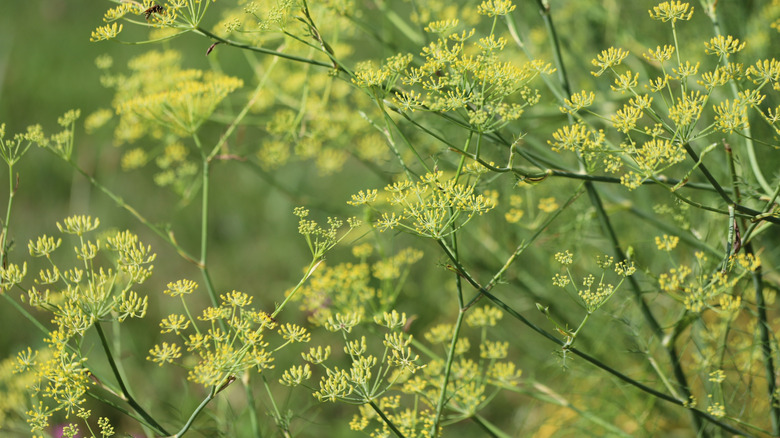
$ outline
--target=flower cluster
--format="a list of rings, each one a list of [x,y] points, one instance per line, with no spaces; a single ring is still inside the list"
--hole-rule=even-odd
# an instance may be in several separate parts
[[[181,68],[182,53],[170,50],[165,52],[151,51],[132,59],[128,62],[129,74],[111,73],[112,59],[107,56],[98,57],[96,63],[103,72],[101,79],[103,85],[114,89],[113,107],[118,117],[114,131],[114,138],[118,144],[133,143],[146,136],[160,140],[162,144],[155,148],[147,146],[128,149],[123,156],[120,164],[124,170],[133,170],[154,162],[160,170],[153,179],[157,185],[170,187],[181,196],[190,196],[200,167],[189,155],[189,151],[182,141],[182,137],[195,136],[200,128],[213,114],[218,106],[232,93],[243,86],[243,80],[215,72]],[[88,116],[84,126],[90,131],[98,130],[112,118],[111,110],[103,108]],[[195,141],[195,146],[200,147],[199,141]]]
[[[583,305],[589,314],[594,312],[608,301],[620,287],[625,279],[635,273],[636,269],[632,261],[621,261],[615,265],[613,257],[605,255],[596,257],[595,263],[601,271],[597,277],[592,274],[585,275],[578,284],[569,268],[574,261],[573,254],[569,251],[555,253],[555,260],[565,267],[565,274],[558,273],[552,278],[553,285],[564,288],[571,284],[574,288]],[[606,273],[611,267],[620,278],[620,281],[615,285],[606,281]]]
[[[354,313],[349,315],[335,314],[328,322],[326,326],[329,330],[343,333],[345,340],[344,352],[348,355],[351,362],[351,369],[345,369],[327,366],[326,362],[331,352],[330,346],[312,348],[302,356],[309,364],[323,367],[325,374],[320,380],[319,389],[312,394],[321,401],[346,401],[356,403],[365,403],[378,398],[399,380],[406,376],[414,374],[425,367],[417,363],[420,357],[411,351],[412,336],[403,333],[403,329],[407,322],[407,316],[392,310],[374,318],[376,324],[384,327],[387,331],[383,340],[384,352],[378,356],[371,354],[365,336],[351,340],[346,336],[360,323],[362,318]],[[289,386],[297,385],[311,374],[309,365],[302,367],[293,367],[285,373],[281,382]]]
[[[372,263],[364,261],[357,263],[343,263],[333,266],[321,266],[310,276],[308,281],[297,293],[296,299],[300,301],[300,309],[308,315],[308,321],[316,326],[324,326],[337,314],[355,313],[362,318],[376,312],[380,313],[389,310],[395,303],[404,280],[409,273],[410,267],[422,257],[422,252],[410,248],[401,251],[394,256]],[[358,253],[365,252],[365,248],[356,248]]]
[[[494,200],[481,194],[476,194],[474,185],[459,184],[455,178],[444,179],[444,173],[439,171],[434,173],[429,173],[421,177],[419,182],[414,183],[407,179],[388,185],[384,189],[389,211],[382,211],[380,219],[375,223],[375,227],[381,231],[398,228],[421,236],[438,239],[456,232],[476,215],[481,215],[495,208],[496,204]],[[373,207],[378,198],[377,190],[371,190],[365,193],[361,191],[347,203],[354,206],[365,205]]]
[[[730,62],[728,58],[745,49],[745,43],[731,36],[717,35],[704,44],[704,53],[719,56],[719,64],[710,70],[700,72],[701,63],[682,59],[675,40],[675,45],[668,44],[647,50],[643,55],[646,60],[661,72],[660,76],[643,81],[640,74],[621,67],[629,53],[624,49],[611,47],[599,53],[592,62],[597,68],[595,76],[611,74],[614,79],[612,90],[629,95],[629,99],[610,116],[599,116],[610,120],[613,128],[623,135],[623,139],[617,147],[599,130],[590,127],[580,114],[589,112],[595,95],[585,90],[574,94],[560,107],[561,111],[578,117],[576,124],[559,128],[548,142],[554,151],[574,151],[586,164],[590,172],[600,167],[611,173],[620,173],[620,182],[631,190],[638,187],[646,180],[656,178],[660,173],[685,160],[687,154],[685,148],[691,142],[718,131],[726,133],[741,132],[749,127],[748,109],[753,109],[776,129],[780,131],[778,109],[760,107],[765,97],[760,90],[767,86],[776,87],[780,67],[776,60],[763,60],[745,69],[741,64]],[[690,20],[694,10],[688,3],[674,1],[662,3],[650,10],[651,19],[672,23],[672,33],[676,35],[675,22]],[[726,86],[730,81],[743,82],[746,77],[757,87],[750,89],[746,85],[735,99],[711,103],[718,95],[713,93],[713,88]],[[708,106],[712,109],[713,118],[710,124],[700,123]],[[696,85],[706,88],[706,93],[694,89]]]
[[[354,327],[360,323],[360,316],[336,315],[331,330],[340,331],[345,337],[344,352],[351,364],[347,369],[327,364],[333,352],[331,346],[311,348],[303,357],[307,364],[292,367],[284,373],[281,382],[289,386],[302,385],[312,376],[312,366],[322,368],[325,374],[319,379],[319,390],[311,390],[320,401],[338,401],[362,405],[350,424],[351,430],[359,430],[381,436],[391,433],[390,425],[406,436],[431,436],[437,402],[445,379],[445,359],[436,357],[424,365],[418,363],[419,357],[411,351],[412,336],[404,333],[409,321],[406,315],[393,310],[374,317],[374,322],[386,330],[382,346],[384,350],[380,356],[371,353],[373,345],[364,337],[349,339]],[[507,361],[509,343],[487,339],[488,328],[495,326],[504,314],[494,307],[487,306],[473,309],[465,319],[466,325],[479,331],[476,337],[482,340],[475,358],[470,357],[471,344],[468,337],[460,336],[455,347],[454,357],[446,386],[445,411],[454,418],[463,418],[473,415],[496,396],[497,389],[519,387],[521,373],[513,362]],[[436,350],[439,346],[448,349],[454,333],[451,325],[445,324],[433,327],[423,336]]]
[[[169,284],[165,294],[181,297],[185,314],[172,314],[162,319],[160,325],[162,333],[172,333],[179,337],[180,343],[163,342],[154,346],[149,352],[147,359],[159,364],[173,363],[182,357],[182,346],[197,358],[197,363],[189,369],[188,379],[208,387],[221,387],[253,369],[259,372],[273,368],[273,353],[289,344],[310,341],[308,330],[293,324],[278,324],[268,313],[252,308],[252,297],[242,292],[234,291],[220,295],[220,306],[205,308],[197,318],[193,319],[183,297],[192,293],[198,285],[189,280],[181,280]],[[268,349],[269,343],[264,340],[266,334],[275,330],[281,339],[280,345],[272,350]]]
[[[549,64],[534,60],[520,66],[501,60],[499,55],[508,41],[491,33],[474,41],[476,29],[459,30],[460,22],[456,19],[430,22],[424,27],[426,31],[437,36],[435,41],[422,48],[421,55],[425,61],[418,67],[407,67],[412,59],[410,55],[400,55],[392,57],[379,69],[366,68],[359,70],[356,83],[361,86],[371,86],[382,85],[382,90],[387,91],[394,89],[399,79],[407,89],[394,92],[394,102],[403,111],[422,110],[436,112],[450,112],[459,120],[470,125],[479,132],[492,132],[521,117],[526,107],[536,104],[540,97],[538,90],[530,87],[529,83],[540,74],[549,74],[555,71]],[[477,9],[480,14],[495,17],[508,14],[515,8],[509,1],[495,1],[489,0],[482,3]]]
[[[123,24],[118,21],[125,21],[135,24],[139,24],[157,28],[168,28],[175,29],[179,32],[191,30],[197,26],[204,16],[211,2],[207,0],[164,0],[160,6],[155,0],[141,0],[143,1],[121,2],[118,6],[108,9],[104,14],[103,21],[107,23],[93,31],[90,38],[92,42],[104,41],[114,39],[123,31]]]
[[[45,259],[48,267],[42,268],[23,297],[30,305],[51,314],[55,329],[44,338],[47,348],[37,351],[28,349],[17,356],[17,373],[23,373],[36,383],[31,384],[33,400],[38,401],[27,414],[32,433],[48,428],[49,417],[60,410],[67,415],[75,413],[81,416],[86,393],[91,385],[87,358],[76,345],[81,345],[85,333],[98,323],[145,317],[149,300],[132,289],[142,284],[151,276],[156,255],[133,234],[128,231],[107,235],[105,245],[99,240],[87,240],[87,235],[97,230],[100,224],[99,219],[86,216],[71,216],[56,224],[61,233],[74,236],[78,244],[73,248],[77,262],[75,266],[66,269],[55,263],[53,255],[62,245],[63,239],[44,235],[28,242],[28,249],[31,256]],[[3,290],[7,291],[13,286],[19,287],[26,273],[26,262],[22,267],[12,264],[0,269]],[[107,250],[114,268],[104,269],[98,255]]]
[[[215,110],[218,104],[234,91],[243,86],[243,81],[237,78],[209,71],[182,69],[180,65],[181,54],[174,51],[163,52],[152,51],[130,60],[128,66],[132,72],[130,76],[106,76],[105,80],[116,89],[114,107],[120,119],[116,134],[119,141],[131,141],[145,134],[157,135],[156,130],[171,130],[177,136],[193,135]]]
[[[351,217],[347,219],[348,230],[339,236],[339,232],[344,224],[343,220],[331,216],[327,220],[328,228],[323,228],[315,221],[307,218],[309,214],[309,210],[303,207],[296,207],[293,214],[299,218],[298,231],[305,238],[314,259],[319,259],[328,251],[334,247],[351,231],[362,224],[356,217]]]
[[[695,265],[680,264],[659,275],[658,282],[660,290],[683,304],[689,312],[700,313],[708,309],[716,311],[729,318],[733,317],[740,309],[742,298],[738,296],[732,296],[730,292],[744,276],[756,271],[761,265],[760,257],[742,252],[730,256],[725,270],[713,270],[707,256],[702,252],[695,252]],[[660,240],[659,250],[669,251],[676,246],[676,241],[673,246]]]

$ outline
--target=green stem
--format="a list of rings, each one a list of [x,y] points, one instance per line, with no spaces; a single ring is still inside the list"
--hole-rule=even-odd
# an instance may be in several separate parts
[[[563,61],[560,48],[560,42],[551,16],[549,3],[548,5],[542,0],[537,0],[537,4],[548,34],[548,38],[551,42],[553,47],[552,51],[558,77],[565,96],[569,99],[571,96],[571,89],[566,71],[565,64]]]
[[[770,327],[768,322],[761,269],[760,265],[752,274],[753,286],[755,291],[758,319],[758,328],[761,341],[761,350],[763,355],[765,374],[767,381],[767,390],[769,398],[770,414],[773,436],[780,436],[780,399],[778,398],[776,378],[776,371],[773,358],[773,350],[769,334]],[[746,245],[746,252],[749,254],[754,254],[751,242]]]
[[[489,436],[497,438],[511,438],[510,436],[502,431],[496,426],[486,419],[478,414],[474,414],[470,419],[482,428]]]
[[[8,175],[9,179],[9,192],[8,201],[5,219],[3,222],[2,232],[0,235],[0,266],[5,267],[7,263],[6,245],[8,238],[9,226],[14,196],[15,196],[15,191],[13,173],[13,164],[8,163],[9,173]]]
[[[699,168],[705,177],[724,201],[728,204],[734,204],[734,203],[728,193],[724,190],[720,184],[715,178],[709,171],[707,167],[702,163],[698,155],[693,149],[689,143],[685,143],[683,146],[688,154],[694,162],[699,164]]]
[[[70,165],[79,173],[87,179],[93,186],[97,188],[109,197],[116,204],[127,211],[145,226],[173,247],[181,257],[195,264],[198,264],[194,257],[178,244],[173,237],[157,226],[153,224],[132,207],[123,201],[124,200],[103,185],[81,168],[74,162],[70,160],[65,161]]]
[[[244,119],[259,97],[269,78],[271,73],[272,72],[277,63],[275,58],[267,70],[265,74],[259,82],[252,95],[252,96],[236,117],[232,121],[212,150],[206,158],[210,161],[214,158],[226,143],[228,139],[233,133],[240,123]]]
[[[565,65],[562,60],[559,41],[550,14],[550,8],[541,0],[537,0],[540,12],[546,25],[561,83],[567,97],[571,95],[568,77],[565,73]],[[604,210],[601,198],[593,182],[586,181],[585,188],[600,219],[602,227],[612,242],[616,256],[620,260],[625,260],[626,258],[608,216]],[[636,279],[631,276],[629,280],[634,292],[634,297],[646,322],[650,325],[651,330],[661,339],[663,331],[641,294],[641,289]],[[676,350],[674,345],[667,345],[666,349],[677,381],[688,396],[689,392],[688,383],[680,365]],[[699,415],[691,415],[693,427],[697,432],[701,430],[701,421]],[[706,168],[702,165],[701,170],[706,172]],[[716,190],[721,186],[713,184]],[[570,123],[573,117],[569,113]],[[690,146],[686,144],[687,149],[691,151]]]
[[[548,217],[534,232],[528,239],[516,247],[515,251],[509,256],[502,267],[496,272],[488,283],[484,288],[489,291],[496,285],[516,259],[523,251],[536,241],[552,222],[567,208],[572,205],[575,200],[579,198],[584,192],[582,184],[563,205],[555,212]],[[482,294],[477,294],[465,307],[467,309],[474,305],[479,298],[481,298]]]
[[[326,63],[305,58],[259,47],[252,46],[245,44],[222,38],[201,27],[197,27],[192,30],[213,40],[226,45],[248,50],[259,53],[275,56],[277,57],[322,67],[334,68],[332,64]]]
[[[775,190],[766,203],[761,216],[764,217],[772,214],[774,210],[776,201],[780,195],[780,185],[779,183]],[[761,224],[761,221],[756,221],[750,225],[746,231],[743,236],[743,242],[749,242],[751,237],[755,231],[757,227]]]
[[[467,309],[461,307],[459,310],[458,315],[452,336],[451,342],[446,360],[444,377],[439,392],[440,390],[439,398],[436,404],[436,410],[433,423],[431,429],[431,436],[433,437],[438,436],[438,430],[447,396],[447,386],[449,381],[456,348],[456,344],[461,326]]]
[[[246,384],[243,385],[245,389],[247,400],[248,412],[250,423],[250,427],[254,437],[261,437],[260,428],[259,422],[257,416],[257,408],[255,398],[251,385],[249,384],[251,375],[246,375]]]
[[[322,261],[321,259],[313,259],[308,268],[305,275],[301,279],[295,287],[287,296],[283,302],[278,306],[272,314],[270,318],[275,318],[282,310],[289,301],[296,293],[300,289],[304,283],[312,274],[316,269]]]
[[[2,293],[3,298],[5,299],[21,314],[35,326],[45,335],[49,335],[51,332],[35,318],[23,307],[18,303],[7,293]]]
[[[200,242],[200,255],[197,264],[205,283],[208,296],[213,307],[219,307],[219,303],[217,293],[210,275],[207,264],[208,246],[208,220],[209,204],[210,170],[210,159],[203,147],[197,134],[193,134],[193,139],[200,154],[202,161],[202,184],[201,219]],[[225,323],[221,318],[217,321],[223,331],[227,331]]]
[[[702,411],[686,406],[686,401],[680,400],[649,387],[638,381],[612,368],[595,358],[581,351],[576,348],[572,347],[568,351],[621,380],[655,397],[679,406],[687,407],[692,414],[701,419],[704,419],[726,431],[742,436],[750,436],[750,435]],[[477,283],[475,287],[479,287],[481,293],[510,315],[541,335],[551,341],[562,347],[565,343],[550,333],[542,329],[534,324],[529,320],[489,292],[480,287]]]
[[[163,436],[167,436],[170,434],[142,408],[130,394],[119,371],[109,346],[108,341],[102,328],[98,321],[94,325],[98,334],[104,351],[108,360],[110,366],[124,397],[127,402],[145,421],[146,425],[150,427]]]
[[[179,438],[183,436],[189,429],[193,423],[196,418],[200,413],[216,395],[220,391],[218,391],[216,386],[214,386],[206,397],[193,412],[190,416],[185,424],[175,435],[171,436],[171,438]]]
[[[377,413],[393,432],[397,437],[402,438],[406,438],[403,434],[382,411],[374,402],[373,400],[370,400],[369,403],[373,410]]]
[[[776,373],[769,331],[770,327],[767,316],[761,267],[760,266],[751,274],[756,300],[759,336],[761,340],[761,349],[763,357],[765,374],[767,379],[767,390],[769,398],[770,414],[773,436],[780,436],[780,402],[777,391]],[[725,143],[729,167],[729,172],[736,201],[741,201],[735,162],[731,146]],[[736,248],[735,252],[739,250],[737,243],[741,245],[741,241],[732,243],[732,236],[727,241],[727,255],[731,253],[732,249]],[[747,254],[755,256],[752,242],[748,241],[744,246]],[[729,222],[729,234],[733,233],[733,229],[737,224],[732,217]],[[728,258],[724,263],[724,270],[728,262]],[[742,239],[737,235],[734,239]],[[742,227],[746,225],[743,220]],[[775,196],[779,193],[775,191]]]
[[[201,216],[200,245],[200,254],[198,264],[199,269],[200,269],[206,283],[207,289],[212,306],[217,307],[219,306],[218,298],[209,274],[207,266],[208,252],[208,236],[209,204],[210,172],[210,160],[204,151],[197,135],[192,135],[196,145],[201,154],[202,162],[202,189]]]
[[[281,421],[282,417],[274,398],[274,397],[264,373],[261,374],[263,381],[264,387],[267,393],[273,409],[274,415],[276,419],[276,424],[280,431],[283,437],[288,438],[291,436],[289,429],[287,424],[282,424]],[[259,431],[254,435],[259,437]]]
[[[604,209],[600,198],[593,187],[588,192],[590,196],[605,233],[609,238],[612,243],[615,254],[619,260],[624,260],[627,258],[623,250],[616,233],[612,225],[608,215]],[[643,297],[641,287],[635,277],[628,277],[634,297],[646,322],[658,339],[671,339],[664,336],[664,332]],[[691,395],[687,378],[682,368],[675,344],[672,340],[671,342],[662,342],[670,362],[674,376],[686,400],[688,400]],[[700,416],[691,411],[691,419],[694,430],[698,432],[702,430],[702,424]],[[591,186],[590,182],[585,185]]]
[[[748,123],[742,133],[745,140],[745,147],[752,172],[750,174],[754,177],[766,194],[770,194],[773,190],[765,178],[757,160],[750,126]],[[710,18],[714,31],[717,36],[723,36],[722,30],[716,14],[716,7],[717,1],[709,8],[705,8],[706,15]],[[733,78],[728,81],[732,96],[735,100],[739,98],[739,92],[736,81]],[[724,68],[729,64],[725,57],[721,56],[720,63]]]

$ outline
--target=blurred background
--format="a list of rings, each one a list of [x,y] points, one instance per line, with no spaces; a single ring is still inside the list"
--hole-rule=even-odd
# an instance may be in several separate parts
[[[117,70],[122,71],[130,59],[160,46],[88,41],[92,30],[102,24],[102,15],[112,3],[89,0],[32,0],[13,2],[4,0],[0,6],[0,123],[6,123],[6,133],[23,132],[28,125],[41,124],[47,132],[57,132],[57,118],[69,109],[80,108],[83,116],[77,124],[74,161],[155,223],[171,224],[179,243],[197,253],[200,218],[198,198],[186,204],[176,193],[154,184],[155,168],[147,167],[125,172],[120,164],[127,147],[117,147],[111,128],[86,135],[83,118],[101,108],[111,108],[113,90],[101,86],[95,58],[110,52]],[[218,291],[241,290],[254,296],[256,306],[270,310],[296,282],[310,257],[291,209],[306,204],[321,221],[326,215],[363,216],[363,212],[345,204],[358,189],[381,188],[399,169],[388,156],[373,162],[351,154],[342,171],[324,174],[312,160],[292,161],[275,170],[230,161],[214,165],[210,245],[211,273]],[[202,396],[202,388],[170,378],[170,369],[151,366],[144,355],[160,336],[155,322],[174,310],[161,293],[167,283],[184,277],[199,281],[200,273],[59,159],[46,151],[33,149],[15,170],[20,175],[12,218],[12,261],[27,260],[27,242],[41,234],[57,234],[55,222],[75,213],[100,217],[104,229],[133,230],[158,253],[154,276],[144,285],[152,303],[147,319],[126,322],[123,359],[139,394],[152,394],[145,404],[185,418]],[[593,367],[577,361],[564,373],[553,345],[506,317],[497,339],[511,341],[514,359],[530,383],[526,394],[507,394],[484,415],[518,436],[603,436],[604,430],[549,401],[557,392],[580,406],[591,406],[631,435],[689,436],[687,415],[607,378]],[[636,55],[625,62],[649,75],[637,57],[645,50],[669,42],[668,27],[648,19],[647,11],[656,1],[570,0],[552,2],[573,89],[593,89],[614,99],[599,103],[605,113],[621,104],[623,97],[610,94],[608,81],[594,81],[590,59],[609,46],[624,47]],[[551,328],[534,304],[561,303],[554,310],[561,319],[576,325],[582,309],[548,284],[553,273],[552,254],[567,247],[586,253],[610,250],[587,202],[582,202],[564,213],[547,235],[523,254],[523,259],[495,290],[510,304],[542,326]],[[429,242],[400,235],[386,238],[393,253],[409,245],[426,253],[409,276],[397,308],[414,316],[420,330],[451,319],[457,308],[451,296],[453,280],[441,251]],[[577,344],[595,356],[614,358],[616,349],[626,362],[620,364],[627,373],[647,371],[647,364],[630,356],[646,348],[639,340],[649,338],[628,294],[617,299]],[[481,228],[466,241],[476,249],[467,256],[474,270],[487,280],[506,255],[534,232],[544,215],[531,209],[522,223],[511,227],[500,217],[480,218]],[[778,34],[767,26],[776,10],[759,1],[720,1],[724,32],[749,41],[744,59],[777,55]],[[654,258],[652,235],[661,234],[657,221],[673,222],[671,213],[655,222],[640,218],[630,207],[623,187],[605,188],[608,206],[625,245],[636,248],[638,260],[647,272],[661,272],[667,261]],[[268,59],[248,60],[236,49],[220,46],[207,58],[204,54],[211,41],[195,35],[187,35],[161,45],[183,53],[183,68],[217,69],[245,80],[245,94],[256,84],[252,61],[267,66]],[[347,425],[354,412],[348,405],[321,404],[305,393],[296,393],[289,406],[306,407],[295,413],[296,430],[303,436],[322,436],[322,427],[335,431],[328,436],[351,436]],[[513,134],[526,133],[525,143],[542,149],[553,131],[566,121],[552,104],[531,109],[518,126],[507,129]],[[12,356],[25,345],[40,346],[40,337],[10,306],[0,306],[0,323],[6,334],[0,337],[0,357]],[[545,29],[533,2],[522,2],[514,14],[536,57],[550,60]],[[261,127],[286,105],[277,103],[258,109],[248,120],[249,127],[236,141],[239,154],[253,157],[265,135]],[[697,15],[680,30],[681,49],[703,59],[703,43],[712,35],[696,1]],[[683,220],[713,246],[722,247],[724,222],[709,223],[709,216],[685,211]],[[549,196],[564,201],[577,183],[561,181],[536,185],[521,192],[529,204]],[[353,62],[390,55],[350,34],[351,53],[345,59]],[[649,213],[655,204],[672,204],[666,193],[652,189],[635,193],[632,201]],[[435,145],[424,144],[425,156],[447,170],[459,159]],[[271,81],[281,89],[299,79],[300,67],[288,62]],[[495,180],[503,200],[515,191],[513,178],[504,175]],[[328,264],[354,260],[345,244],[328,256]],[[225,126],[214,121],[204,127],[204,138],[216,141]],[[481,436],[482,430],[470,423],[452,431],[452,436]],[[357,2],[367,22],[381,15],[372,2]],[[342,82],[333,93],[355,93],[354,101],[369,107],[367,100]],[[215,26],[228,6],[216,2],[208,26]],[[761,162],[778,163],[775,151],[759,148]],[[656,279],[647,274],[640,278],[646,293],[654,293]],[[129,27],[122,39],[139,40],[145,34]],[[334,139],[335,147],[348,150],[354,146],[349,139]],[[193,436],[210,436],[208,417]],[[653,296],[662,310],[675,308],[666,298]],[[389,7],[407,12],[408,2],[388,1]],[[765,248],[768,259],[778,260],[777,248]],[[0,183],[0,200],[7,200],[8,186]],[[244,401],[237,390],[229,398],[239,406]],[[292,322],[305,323],[305,315],[290,316]],[[159,392],[159,381],[176,382]],[[272,419],[263,418],[272,437]],[[347,118],[361,125],[356,112]]]

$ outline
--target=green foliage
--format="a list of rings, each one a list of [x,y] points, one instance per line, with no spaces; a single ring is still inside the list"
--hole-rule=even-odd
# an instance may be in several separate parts
[[[100,80],[80,86],[107,89],[113,97],[91,105],[80,129],[81,110],[69,110],[56,121],[62,130],[52,134],[36,124],[12,136],[0,124],[0,152],[7,169],[7,206],[0,234],[0,293],[14,314],[12,323],[36,334],[34,342],[19,341],[0,363],[0,432],[37,436],[323,436],[419,437],[454,436],[650,436],[666,434],[780,436],[776,294],[778,290],[780,62],[773,57],[771,39],[780,28],[780,2],[737,6],[716,1],[624,2],[399,1],[271,1],[145,0],[115,2],[88,39],[110,51],[94,60]],[[97,216],[67,214],[48,204],[34,207],[62,218],[44,231],[20,220],[28,215],[19,199],[37,199],[24,183],[45,154],[103,196],[85,206],[111,224],[104,232]],[[29,234],[28,255],[20,254],[14,242]],[[113,42],[154,45],[141,52]],[[96,170],[84,164],[103,153]]]

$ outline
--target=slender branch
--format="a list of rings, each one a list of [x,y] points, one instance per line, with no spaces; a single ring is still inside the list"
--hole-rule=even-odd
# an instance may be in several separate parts
[[[476,414],[469,418],[475,423],[481,427],[485,433],[492,437],[497,438],[509,438],[511,437],[499,429],[493,424],[485,418],[479,415],[480,414]]]
[[[773,436],[780,436],[780,399],[777,392],[776,373],[773,357],[773,350],[770,339],[770,328],[767,315],[767,310],[764,292],[761,268],[760,266],[751,274],[756,298],[758,321],[757,326],[761,341],[761,350],[763,355],[764,369],[767,382],[767,389],[769,400],[770,414]],[[748,243],[745,248],[747,253],[755,256],[752,243]]]
[[[401,438],[405,438],[405,435],[401,432],[375,403],[374,401],[369,401],[369,404],[376,413],[377,413],[393,432],[397,437]]]
[[[281,58],[309,64],[322,67],[333,68],[332,64],[292,55],[286,53],[245,44],[223,38],[201,27],[197,27],[192,30],[222,44],[248,50],[259,53],[275,56]]]
[[[459,310],[452,336],[451,343],[449,348],[444,373],[444,377],[439,392],[439,398],[436,404],[436,410],[433,423],[431,427],[431,436],[438,436],[438,430],[447,394],[447,388],[449,381],[456,349],[456,345],[458,337],[466,311],[462,306]]]
[[[284,438],[290,438],[291,436],[288,425],[282,423],[282,415],[277,405],[267,379],[265,373],[261,373],[263,384],[273,409],[273,414],[278,429]],[[255,436],[260,436],[258,427],[255,423]],[[246,384],[247,392],[251,395],[251,388]],[[252,421],[256,423],[257,419],[255,417]],[[253,402],[253,396],[250,400]]]
[[[16,190],[16,185],[14,184],[13,163],[9,161],[8,165],[9,175],[9,181],[8,185],[9,191],[8,201],[5,218],[2,225],[2,231],[0,234],[0,266],[5,267],[7,264],[7,246],[9,227],[13,202]]]
[[[126,210],[141,223],[173,247],[182,258],[197,265],[198,263],[195,258],[177,243],[170,233],[167,233],[162,229],[152,223],[131,206],[125,202],[122,198],[114,193],[102,184],[71,160],[64,160],[70,165],[79,173],[87,179],[93,186],[97,188],[105,194],[118,206]]]
[[[751,273],[756,301],[758,322],[757,327],[761,341],[761,347],[767,384],[767,390],[769,398],[770,414],[773,436],[780,436],[780,400],[777,393],[776,372],[769,332],[770,328],[767,316],[761,266]],[[737,201],[741,201],[735,162],[732,149],[729,144],[724,141],[729,167],[729,172],[734,193]],[[742,244],[742,240],[737,233],[733,242],[730,236],[727,242],[727,255],[732,251],[736,254]],[[745,248],[746,253],[755,257],[752,241],[747,241]],[[730,235],[737,224],[732,218],[729,223]],[[746,226],[743,220],[742,227]],[[777,190],[774,195],[777,196]],[[728,258],[725,263],[729,262]]]
[[[201,156],[202,164],[202,182],[201,219],[200,242],[200,256],[197,264],[205,283],[208,296],[213,307],[219,307],[219,303],[216,291],[207,266],[208,246],[209,190],[210,188],[210,160],[203,147],[197,134],[193,134],[193,139]],[[220,318],[217,321],[223,331],[227,331],[225,321]]]
[[[158,433],[167,436],[170,434],[139,405],[129,392],[119,371],[116,363],[108,345],[108,341],[102,328],[98,321],[94,325],[99,336],[102,346],[114,375],[119,385],[123,395],[128,404],[143,418],[148,426],[152,428]]]
[[[193,423],[196,418],[200,413],[216,395],[219,391],[215,388],[218,388],[215,386],[209,392],[207,396],[203,399],[199,405],[193,412],[188,419],[184,426],[174,435],[170,438],[179,438],[183,436],[189,429]]]
[[[568,351],[623,381],[655,397],[679,406],[687,407],[692,414],[701,419],[704,419],[726,431],[742,436],[752,436],[704,412],[694,408],[689,407],[686,402],[675,398],[652,388],[614,369],[597,359],[573,347],[569,347]],[[549,340],[563,347],[566,343],[559,339],[552,334],[537,326],[521,314],[513,309],[498,298],[482,288],[478,283],[474,283],[475,288],[479,288],[479,293],[482,294],[509,314],[530,328]]]
[[[631,275],[628,279],[636,301],[646,322],[657,337],[664,340],[662,343],[669,359],[675,378],[686,400],[691,396],[690,389],[686,376],[682,368],[673,338],[665,337],[663,330],[644,299],[642,295],[641,287],[635,277]],[[619,241],[616,233],[596,191],[593,187],[588,193],[596,210],[605,233],[609,238],[612,243],[614,252],[619,260],[625,260],[626,256]],[[702,430],[702,425],[700,417],[692,412],[691,418],[694,428],[697,432]],[[586,187],[593,185],[590,183],[586,183]]]
[[[702,173],[716,191],[723,199],[727,204],[734,204],[734,202],[728,194],[722,187],[715,177],[710,173],[706,166],[702,163],[698,155],[693,149],[690,143],[685,143],[683,146],[688,154],[694,162],[698,164],[700,169]]]
[[[752,137],[750,125],[748,123],[743,130],[742,135],[745,140],[745,148],[752,171],[752,175],[761,187],[767,194],[772,192],[771,186],[766,180],[760,167],[755,153],[755,149]],[[722,37],[723,35],[719,21],[717,17],[716,9],[717,1],[712,3],[710,8],[704,8],[706,14],[710,19],[716,35]],[[729,79],[729,86],[733,99],[739,98],[739,91],[735,78]],[[720,63],[724,68],[728,67],[729,63],[726,57],[720,56]]]

